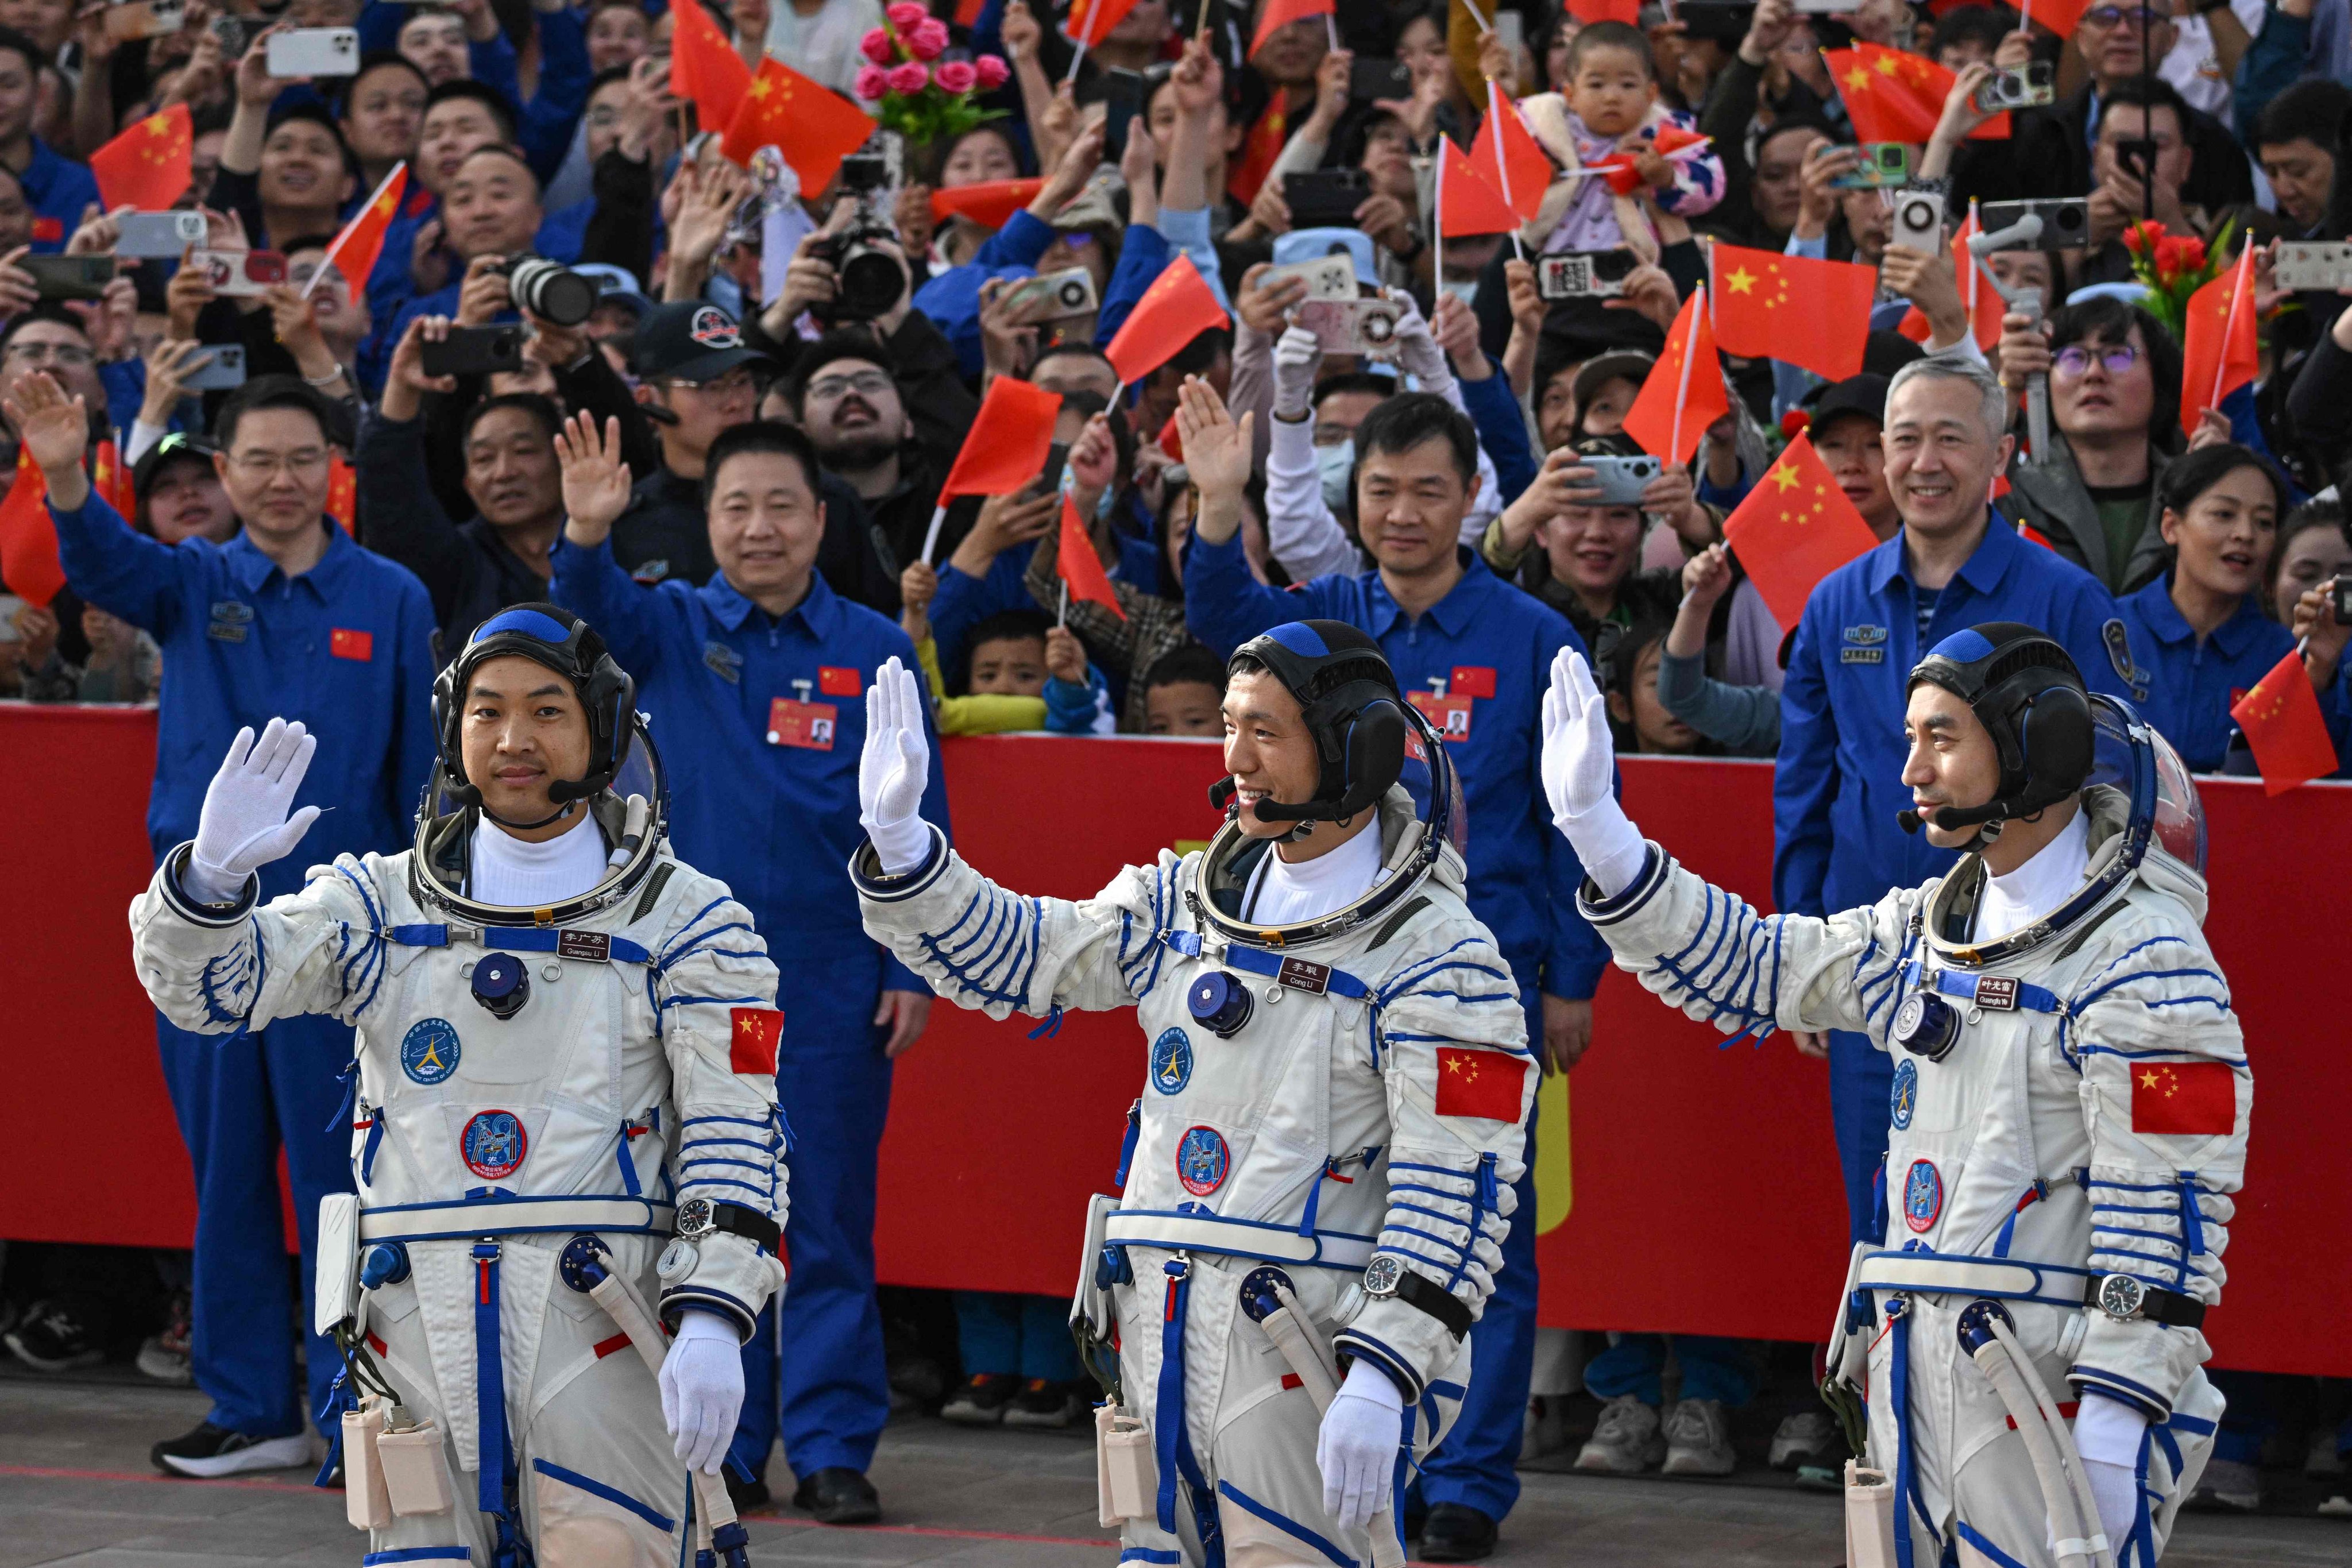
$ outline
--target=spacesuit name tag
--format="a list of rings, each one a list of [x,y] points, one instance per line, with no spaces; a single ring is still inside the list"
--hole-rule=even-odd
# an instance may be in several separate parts
[[[2019,983],[2015,978],[1979,976],[1976,983],[1975,1002],[1983,1009],[2005,1011],[2017,1009],[2019,1000]]]
[[[1276,977],[1279,985],[1322,995],[1327,990],[1331,971],[1328,967],[1296,958],[1285,958]]]
[[[772,700],[770,725],[767,737],[771,744],[831,752],[835,743],[837,710],[835,704],[806,702],[780,698]]]
[[[612,939],[608,932],[563,929],[557,934],[557,953],[560,958],[602,963],[609,963]]]

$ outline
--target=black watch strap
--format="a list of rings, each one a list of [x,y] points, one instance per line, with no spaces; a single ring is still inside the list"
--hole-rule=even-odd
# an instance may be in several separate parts
[[[766,1214],[750,1206],[719,1200],[711,1205],[712,1229],[738,1236],[752,1241],[763,1250],[774,1255],[779,1251],[782,1231],[777,1223]]]
[[[2144,1287],[2137,1319],[2172,1327],[2200,1328],[2207,1314],[2207,1304],[2185,1294],[2150,1286]],[[2093,1277],[2085,1291],[2086,1304],[2095,1309],[2099,1308],[2100,1277]]]
[[[1421,1274],[1408,1268],[1403,1270],[1395,1292],[1396,1298],[1438,1320],[1458,1342],[1465,1336],[1474,1323],[1470,1309],[1450,1292]]]

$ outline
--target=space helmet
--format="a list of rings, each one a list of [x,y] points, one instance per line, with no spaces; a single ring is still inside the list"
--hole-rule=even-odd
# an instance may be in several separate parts
[[[1201,917],[1228,939],[1284,947],[1337,935],[1394,908],[1433,872],[1445,868],[1458,883],[1465,862],[1466,816],[1457,773],[1441,739],[1417,707],[1404,700],[1385,656],[1370,637],[1345,623],[1315,619],[1279,626],[1237,649],[1229,664],[1236,671],[1264,668],[1299,701],[1318,751],[1320,778],[1312,797],[1302,803],[1259,802],[1253,810],[1260,821],[1298,823],[1286,838],[1303,837],[1318,823],[1344,821],[1368,810],[1376,811],[1382,847],[1382,875],[1354,902],[1313,921],[1267,928],[1250,920],[1246,892],[1276,840],[1250,837],[1239,827],[1235,782],[1228,775],[1209,789],[1210,799],[1227,817],[1202,857]]]
[[[522,604],[504,608],[480,624],[462,651],[436,677],[430,706],[438,754],[420,804],[411,870],[412,889],[420,900],[484,924],[511,923],[519,918],[543,923],[579,919],[620,900],[652,868],[666,834],[667,798],[663,768],[642,714],[635,710],[635,685],[592,626],[572,612],[550,604]],[[535,821],[508,822],[489,811],[465,770],[462,750],[464,700],[476,670],[489,660],[512,655],[532,659],[565,679],[577,693],[588,722],[591,752],[581,777],[551,782],[548,793],[558,810]],[[573,808],[583,802],[611,851],[606,874],[592,889],[553,910],[519,910],[479,902],[467,896],[467,861],[473,830],[481,819],[522,831],[548,825]]]
[[[2058,642],[2029,625],[1995,622],[1962,630],[1943,639],[1911,670],[1905,691],[1923,682],[1943,688],[1967,703],[1995,742],[2000,771],[1991,799],[1979,807],[1938,807],[1932,824],[1947,832],[1975,825],[1979,830],[1966,847],[1979,848],[1998,837],[2005,821],[2032,816],[2080,792],[2093,764],[2094,737],[2087,689],[2072,658]],[[1907,809],[1897,815],[1906,832],[1916,832],[1922,825],[1920,814]]]

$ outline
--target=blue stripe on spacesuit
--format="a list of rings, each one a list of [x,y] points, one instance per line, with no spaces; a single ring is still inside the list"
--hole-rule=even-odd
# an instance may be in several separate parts
[[[1932,1533],[1941,1533],[1927,1508],[1913,1453],[1913,1443],[1909,1428],[1909,1370],[1910,1326],[1907,1300],[1898,1296],[1888,1301],[1886,1310],[1891,1337],[1891,1398],[1897,1436],[1895,1488],[1899,1499],[1907,1503]],[[1899,1520],[1894,1535],[1898,1568],[1913,1568],[1914,1542],[1908,1517]]]
[[[1391,1189],[1391,1200],[1388,1206],[1390,1213],[1400,1211],[1425,1215],[1446,1225],[1467,1227],[1462,1219],[1418,1205],[1399,1201],[1394,1197],[1395,1188]]]
[[[471,1252],[477,1265],[477,1298],[474,1315],[477,1393],[478,1506],[498,1523],[491,1559],[496,1568],[511,1568],[528,1555],[519,1535],[518,1478],[513,1449],[508,1435],[500,1330],[500,1246],[495,1242],[476,1243]]]
[[[1507,972],[1488,965],[1451,959],[1454,953],[1478,944],[1480,938],[1465,938],[1402,971],[1376,993],[1376,1004],[1384,1006],[1424,980],[1450,968],[1486,974],[1507,984],[1513,979]]]
[[[534,1470],[625,1509],[665,1533],[676,1530],[676,1521],[614,1487],[543,1459],[534,1458],[531,1465]]]
[[[2199,967],[2154,971],[2137,971],[2119,976],[2071,1001],[2068,1009],[2077,1016],[2101,997],[2125,985],[2144,981],[2197,978],[2210,979],[2226,989],[2226,979],[2211,968]]]
[[[1118,1563],[1138,1562],[1164,1565],[1170,1568],[1182,1562],[1181,1552],[1170,1551],[1137,1546],[1129,1546],[1122,1549]]]
[[[1957,1521],[1957,1530],[1960,1538],[1967,1542],[1999,1568],[2026,1568],[2024,1564],[2001,1550],[1963,1519]]]
[[[1161,1339],[1161,1364],[1154,1399],[1153,1422],[1159,1484],[1156,1515],[1159,1527],[1167,1533],[1176,1533],[1176,1490],[1180,1476],[1192,1493],[1190,1501],[1207,1568],[1222,1568],[1224,1554],[1214,1500],[1191,1445],[1185,1398],[1184,1338],[1190,1291],[1190,1263],[1181,1258],[1171,1258],[1162,1267],[1169,1282]]]
[[[206,961],[199,976],[199,988],[209,1023],[236,1026],[236,1033],[243,1033],[266,977],[266,951],[257,919],[247,918],[252,938],[250,949],[240,946]],[[242,1007],[233,1005],[239,992],[249,993]]]
[[[2167,1058],[2182,1061],[2215,1061],[2235,1068],[2250,1067],[2249,1058],[2185,1051],[2176,1047],[2161,1047],[2137,1049],[2087,1044],[2075,1047],[2078,1056],[2105,1055],[2134,1060]],[[2183,1000],[2205,1000],[2201,998],[2189,998]],[[2161,1004],[2147,1004],[2152,1007]]]
[[[468,1561],[470,1554],[468,1549],[462,1546],[437,1546],[393,1549],[363,1554],[362,1568],[383,1568],[383,1566],[419,1561],[442,1560]]]
[[[1383,1226],[1383,1235],[1400,1235],[1418,1237],[1443,1248],[1457,1259],[1453,1271],[1453,1279],[1458,1279],[1469,1256],[1465,1247],[1415,1227],[1391,1221]],[[1392,1247],[1381,1247],[1385,1251],[1400,1250]]]
[[[1325,1537],[1276,1510],[1247,1496],[1222,1477],[1215,1487],[1219,1495],[1233,1501],[1236,1506],[1312,1547],[1339,1568],[1356,1568],[1356,1563]]]
[[[1492,1041],[1469,1039],[1446,1035],[1407,1032],[1396,1032],[1383,1034],[1384,1040],[1392,1045],[1398,1043],[1424,1043],[1494,1051],[1530,1058],[1532,1054],[1526,1048],[1507,1047]]]
[[[1368,1356],[1386,1370],[1401,1389],[1416,1389],[1422,1386],[1421,1380],[1409,1360],[1390,1346],[1358,1327],[1351,1326],[1341,1331],[1334,1349],[1344,1347],[1348,1352],[1359,1356]],[[1377,1250],[1388,1252],[1402,1258],[1412,1256],[1384,1248]]]

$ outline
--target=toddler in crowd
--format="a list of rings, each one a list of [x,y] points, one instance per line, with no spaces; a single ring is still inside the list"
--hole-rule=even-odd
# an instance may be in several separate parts
[[[1078,637],[1035,610],[1013,609],[987,617],[972,629],[961,691],[950,696],[927,613],[939,586],[935,568],[918,561],[901,572],[901,626],[914,644],[933,699],[936,721],[941,735],[993,733],[1039,730],[1066,734],[1113,734],[1116,726],[1105,677],[1088,662]]]
[[[1568,174],[1549,190],[1536,223],[1546,227],[1545,251],[1633,250],[1645,261],[1654,261],[1663,245],[1688,237],[1685,221],[1716,206],[1726,179],[1721,159],[1708,149],[1675,158],[1669,153],[1698,145],[1694,118],[1660,104],[1654,58],[1646,35],[1623,22],[1598,22],[1581,28],[1569,47],[1569,76],[1564,93],[1538,95],[1521,106],[1531,131]]]

